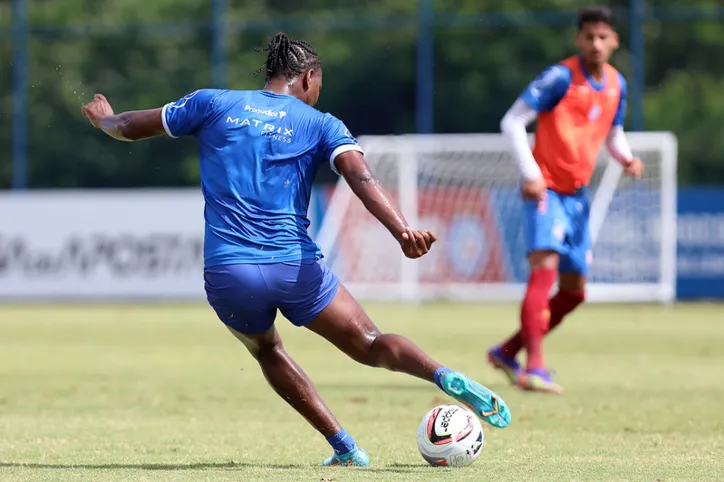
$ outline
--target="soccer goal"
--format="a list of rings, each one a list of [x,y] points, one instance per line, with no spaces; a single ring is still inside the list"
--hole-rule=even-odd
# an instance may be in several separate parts
[[[359,138],[367,159],[381,182],[397,200],[412,226],[435,231],[440,239],[428,255],[418,260],[405,259],[392,237],[365,209],[341,177],[332,192],[317,238],[329,263],[354,295],[365,300],[423,301],[427,300],[510,301],[522,299],[528,272],[525,249],[523,207],[519,192],[520,176],[516,162],[510,156],[506,139],[496,134],[372,136]],[[675,296],[676,264],[676,191],[677,140],[673,134],[665,132],[627,133],[633,152],[644,161],[646,171],[643,180],[632,180],[622,176],[622,168],[602,149],[589,191],[591,203],[591,231],[594,244],[587,299],[598,302],[671,302]]]

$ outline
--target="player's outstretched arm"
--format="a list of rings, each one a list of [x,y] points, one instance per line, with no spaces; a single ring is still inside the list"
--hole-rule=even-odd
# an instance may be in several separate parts
[[[106,98],[100,94],[96,94],[91,102],[82,107],[82,111],[94,127],[98,128],[115,139],[129,142],[159,136],[165,134],[162,118],[162,108],[127,112],[116,115]]]
[[[409,258],[417,258],[427,253],[432,245],[437,239],[434,233],[427,231],[414,230],[410,227],[397,205],[372,172],[363,155],[357,151],[349,151],[336,156],[335,165],[354,193],[362,202],[367,210],[384,225],[400,244],[405,255]]]

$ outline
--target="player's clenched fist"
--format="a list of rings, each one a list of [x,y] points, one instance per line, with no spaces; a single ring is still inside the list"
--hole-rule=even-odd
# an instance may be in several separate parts
[[[421,257],[429,251],[432,245],[437,239],[436,235],[432,232],[425,230],[413,230],[408,227],[405,233],[402,234],[401,245],[401,249],[407,258],[414,259]]]
[[[624,171],[626,175],[639,179],[643,175],[644,167],[643,162],[637,158],[632,158],[627,164],[624,168]]]
[[[114,115],[113,109],[105,97],[100,94],[96,94],[91,102],[82,106],[82,112],[89,120],[94,127],[99,128],[100,126],[99,121],[104,118],[109,117]]]
[[[532,179],[528,179],[524,181],[521,190],[523,198],[529,200],[533,200],[541,202],[545,200],[547,195],[547,185],[543,178],[536,178]]]

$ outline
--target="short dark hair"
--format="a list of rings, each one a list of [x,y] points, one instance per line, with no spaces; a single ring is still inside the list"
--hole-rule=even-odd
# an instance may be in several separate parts
[[[266,79],[268,81],[274,78],[281,77],[290,80],[312,68],[321,66],[318,54],[315,52],[310,44],[302,40],[292,40],[284,33],[280,32],[273,37],[265,48],[258,48],[257,51],[262,52],[268,52],[266,63],[255,74],[265,73]]]
[[[613,29],[616,27],[616,21],[614,13],[610,7],[601,5],[593,5],[582,8],[578,13],[577,23],[579,32],[585,24],[602,22],[608,25]]]

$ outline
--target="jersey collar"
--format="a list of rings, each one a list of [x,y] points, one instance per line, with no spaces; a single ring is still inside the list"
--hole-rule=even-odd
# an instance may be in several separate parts
[[[294,98],[296,97],[286,94],[280,94],[266,90],[261,90],[257,91],[259,92],[263,95],[270,97],[283,98]]]
[[[606,73],[604,69],[602,80],[599,82],[595,80],[587,70],[583,61],[582,56],[579,55],[578,57],[581,70],[588,82],[594,90],[599,91],[603,90],[606,85]]]

